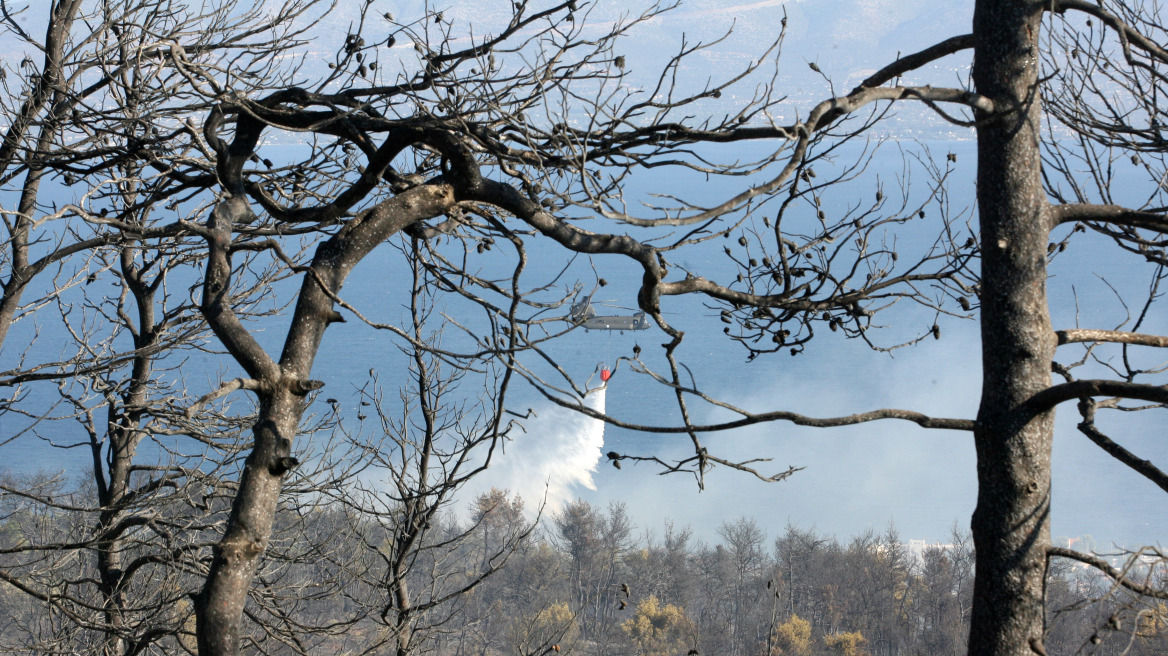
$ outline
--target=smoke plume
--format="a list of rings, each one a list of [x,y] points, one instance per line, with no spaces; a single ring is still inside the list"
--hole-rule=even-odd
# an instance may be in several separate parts
[[[604,443],[604,422],[546,402],[534,407],[534,415],[524,422],[524,431],[517,431],[506,445],[504,453],[496,453],[490,467],[463,490],[463,500],[468,503],[478,495],[494,487],[522,496],[528,512],[535,513],[546,497],[545,516],[555,513],[566,503],[576,498],[578,487],[596,490],[593,476],[601,456]],[[605,387],[589,392],[584,401],[586,406],[601,413],[605,411]]]

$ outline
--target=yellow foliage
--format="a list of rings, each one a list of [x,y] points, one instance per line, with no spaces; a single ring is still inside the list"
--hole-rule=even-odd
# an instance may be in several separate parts
[[[544,650],[554,645],[560,645],[561,649],[556,651],[567,650],[579,635],[575,615],[566,602],[557,602],[541,609],[537,613],[519,618],[511,624],[510,637],[518,652],[526,654]]]
[[[1168,626],[1168,607],[1162,601],[1153,608],[1148,608],[1141,610],[1137,616],[1137,634],[1144,638],[1160,636]]]
[[[624,623],[622,628],[643,656],[662,656],[685,652],[688,647],[696,643],[697,632],[695,623],[685,614],[684,609],[670,604],[661,605],[656,597],[652,595],[638,603],[634,617]]]
[[[811,652],[811,623],[793,614],[789,619],[774,628],[772,656],[808,656]]]
[[[858,632],[849,632],[837,633],[824,636],[823,641],[824,645],[830,649],[832,654],[840,656],[868,656],[868,652],[861,648],[866,641],[863,635]]]
[[[558,602],[541,610],[536,616],[538,624],[549,626],[559,626],[572,623],[575,619],[575,615],[571,610],[567,602]]]
[[[195,637],[196,627],[196,620],[192,605],[190,601],[184,598],[180,598],[172,609],[175,617],[181,622],[181,626],[179,630],[178,639],[181,644],[192,653],[197,650],[197,641]]]

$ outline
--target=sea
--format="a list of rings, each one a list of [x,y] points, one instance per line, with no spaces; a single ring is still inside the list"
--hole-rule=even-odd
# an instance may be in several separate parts
[[[888,420],[841,428],[809,428],[778,421],[699,435],[702,446],[718,458],[745,463],[764,476],[798,468],[784,480],[768,483],[749,473],[716,464],[702,479],[684,471],[672,473],[651,458],[673,464],[692,458],[695,446],[687,434],[630,431],[566,410],[518,376],[507,403],[518,426],[491,466],[460,494],[459,505],[494,486],[522,495],[529,510],[551,517],[566,503],[579,498],[599,508],[622,503],[644,536],[662,535],[666,526],[690,527],[699,538],[714,541],[721,523],[750,517],[774,538],[791,524],[842,538],[893,527],[902,538],[945,544],[953,529],[966,530],[976,499],[976,462],[971,435]],[[724,335],[719,306],[697,297],[668,297],[661,302],[665,320],[686,335],[676,352],[685,382],[717,402],[754,412],[786,410],[814,417],[834,417],[881,408],[901,408],[943,417],[974,418],[982,377],[976,312],[946,314],[901,300],[874,318],[873,341],[883,347],[926,336],[915,345],[884,352],[818,324],[817,338],[798,356],[785,351],[748,360],[747,349]],[[676,428],[681,420],[675,394],[646,371],[669,375],[662,353],[667,336],[656,326],[644,331],[570,330],[566,321],[548,321],[546,329],[562,335],[541,345],[542,356],[521,359],[527,372],[553,384],[562,398],[580,402],[624,422]],[[1053,466],[1052,533],[1060,539],[1090,537],[1100,550],[1162,544],[1168,536],[1168,510],[1163,491],[1120,465],[1078,433],[1076,409],[1069,404],[1058,412]],[[843,212],[869,202],[875,189],[926,209],[926,217],[887,231],[886,239],[905,252],[929,248],[946,218],[961,238],[977,229],[972,187],[977,158],[974,141],[960,139],[948,142],[883,142],[856,179],[821,193],[824,212]],[[1123,328],[1141,315],[1156,272],[1096,235],[1082,234],[1052,258],[1049,288],[1055,327]],[[334,398],[350,426],[365,411],[359,391],[376,375],[389,408],[400,411],[398,389],[410,381],[402,341],[346,312],[347,322],[330,326],[312,375],[327,384],[309,412],[319,418],[332,411],[325,399]],[[633,314],[640,275],[636,265],[615,256],[570,258],[560,247],[530,238],[527,285],[544,288],[539,298],[570,298],[576,288],[590,294],[599,314]],[[11,410],[0,415],[0,475],[56,474],[84,479],[92,466],[81,424],[65,419],[33,423]],[[354,270],[341,294],[371,321],[402,326],[407,319],[409,273],[399,253],[386,243]],[[18,322],[0,354],[0,370],[64,351],[62,325],[52,304]],[[1162,410],[1101,414],[1100,426],[1129,449],[1166,467]],[[242,373],[212,339],[161,376],[182,376],[190,389],[203,393]],[[744,180],[707,181],[661,174],[630,184],[629,197],[655,203],[646,193],[683,189],[710,204]],[[445,349],[470,349],[473,341],[463,329],[482,325],[483,318],[449,292],[439,294],[433,317],[454,320],[433,338]],[[670,254],[674,267],[723,281],[737,270],[724,254],[725,239]],[[251,323],[259,343],[277,354],[289,311],[280,309],[297,286],[293,280],[272,286],[271,315]],[[1062,347],[1058,360],[1068,364],[1083,359],[1095,374],[1129,356],[1148,359],[1152,369],[1163,355]],[[15,408],[69,415],[54,387],[23,388]],[[696,424],[730,420],[732,410],[689,395],[686,408]],[[100,334],[101,314],[79,302],[70,311],[71,322]],[[470,403],[482,398],[482,384],[470,376],[451,395]],[[1153,305],[1142,325],[1149,333],[1168,334],[1164,311]],[[942,193],[920,163],[927,155],[950,176]],[[638,234],[635,228],[581,217],[580,227]],[[306,437],[293,448],[305,453],[318,452],[328,435]],[[546,362],[553,361],[588,394],[574,394]],[[147,447],[142,461],[165,460],[165,450]],[[567,306],[545,310],[539,318],[564,318]],[[639,457],[613,467],[605,453]],[[602,389],[597,373],[602,367],[616,372]],[[510,263],[506,244],[497,244],[494,257]],[[171,283],[180,296],[194,279]],[[824,161],[818,175],[830,176],[834,165]],[[658,230],[661,243],[679,233]],[[246,408],[246,392],[234,397]]]

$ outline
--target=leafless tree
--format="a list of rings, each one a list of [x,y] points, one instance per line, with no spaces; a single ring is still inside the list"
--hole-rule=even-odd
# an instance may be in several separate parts
[[[321,495],[352,518],[354,550],[365,565],[348,576],[331,577],[347,588],[343,592],[354,608],[343,622],[330,617],[330,626],[372,625],[371,638],[358,650],[375,653],[388,648],[400,656],[442,648],[471,616],[466,607],[475,590],[507,564],[509,558],[536,527],[538,518],[530,519],[523,514],[521,501],[511,502],[504,493],[481,497],[468,522],[458,522],[454,505],[456,493],[488,467],[517,424],[502,411],[507,385],[495,379],[506,374],[485,361],[481,370],[462,359],[452,365],[432,352],[444,327],[433,303],[437,281],[424,265],[420,241],[414,239],[402,250],[411,268],[409,317],[405,325],[411,339],[402,346],[412,381],[393,400],[386,398],[376,375],[360,390],[358,428],[345,434],[361,473],[345,486],[326,487]]]
[[[678,202],[634,217],[599,198],[592,208],[628,225],[684,227],[687,240],[727,235],[726,255],[741,267],[737,280],[711,280],[693,270],[666,278],[665,247],[624,250],[645,267],[640,303],[668,333],[671,329],[657,311],[663,296],[696,292],[722,302],[728,333],[745,342],[751,356],[794,342],[797,353],[818,325],[870,340],[872,314],[894,298],[912,299],[943,314],[975,312],[980,319],[983,374],[982,399],[976,420],[931,417],[908,410],[889,409],[817,419],[787,410],[756,414],[708,397],[682,376],[670,352],[668,372],[657,377],[675,388],[686,426],[667,430],[690,435],[696,450],[687,465],[700,475],[715,458],[699,443],[699,433],[778,419],[823,428],[897,417],[924,427],[971,432],[977,447],[979,498],[973,521],[977,571],[969,648],[971,654],[1043,654],[1044,594],[1048,556],[1094,559],[1050,546],[1050,460],[1055,406],[1077,400],[1083,419],[1079,429],[1111,455],[1164,488],[1164,473],[1103,434],[1096,424],[1097,411],[1164,407],[1163,365],[1137,349],[1168,345],[1163,336],[1142,332],[1161,293],[1165,229],[1160,98],[1167,55],[1159,5],[1138,3],[1018,2],[976,2],[972,33],[954,36],[889,64],[851,91],[799,112],[805,119],[782,126],[725,128],[714,137],[655,117],[643,130],[644,163],[665,151],[655,140],[785,138],[790,150],[774,155],[772,177],[716,204]],[[881,190],[870,212],[862,200],[840,221],[818,206],[819,181],[808,160],[820,149],[863,133],[889,105],[921,101],[949,122],[974,129],[978,141],[977,224],[974,235],[947,219],[928,228],[924,208],[886,208]],[[1137,312],[1118,329],[1052,328],[1047,297],[1048,264],[1083,230],[1105,237],[1149,264],[1152,283]],[[955,89],[907,79],[928,63],[967,52],[972,56],[972,77]],[[938,237],[932,249],[906,263],[880,236],[894,227],[901,232],[928,230]],[[734,410],[740,418],[712,425],[693,425],[685,412],[686,398]],[[1054,356],[1058,346],[1088,344],[1085,362],[1105,377],[1083,379]],[[1142,201],[1112,198],[1117,175],[1146,174],[1149,190]],[[768,199],[779,205],[776,217],[746,223]],[[945,164],[934,179],[952,185],[951,167]],[[654,431],[634,421],[616,421],[618,425]],[[798,213],[790,202],[800,198],[810,206]],[[615,453],[615,459],[657,459]],[[1142,587],[1140,591],[1159,597],[1165,592]],[[940,338],[939,324],[925,332]],[[1052,385],[1052,369],[1064,379]]]
[[[606,93],[603,86],[619,80],[624,62],[610,48],[628,24],[617,24],[595,39],[569,17],[577,3],[565,2],[541,11],[519,2],[509,23],[499,34],[474,39],[462,49],[439,13],[412,24],[388,20],[394,38],[413,40],[419,68],[394,80],[381,59],[385,42],[368,35],[364,15],[341,45],[326,77],[311,88],[269,82],[270,94],[235,88],[236,79],[215,67],[200,65],[173,48],[167,55],[211,108],[200,136],[213,152],[220,195],[205,224],[183,223],[184,229],[206,240],[207,263],[200,291],[201,312],[218,339],[248,376],[211,393],[214,397],[242,389],[255,393],[258,408],[253,445],[240,479],[236,502],[197,603],[200,653],[235,653],[241,641],[240,620],[252,581],[270,538],[283,478],[299,462],[291,448],[310,394],[322,386],[310,374],[327,327],[349,315],[416,343],[405,328],[373,321],[339,294],[353,268],[385,240],[401,233],[419,241],[417,258],[442,288],[455,292],[479,312],[486,331],[467,326],[473,341],[469,350],[435,349],[447,361],[491,360],[501,367],[500,390],[515,373],[527,371],[515,360],[518,350],[537,349],[541,337],[527,334],[533,313],[564,302],[561,298],[542,303],[521,280],[532,230],[581,252],[639,252],[643,261],[651,250],[627,239],[589,233],[548,212],[571,202],[581,203],[593,187],[576,139],[596,133],[599,145],[653,134],[620,126],[643,109],[592,101],[606,126],[594,131],[552,127],[546,100],[552,94],[567,102],[573,93]],[[304,277],[279,357],[258,343],[237,308],[238,257],[256,250]],[[318,141],[293,161],[271,166],[258,154],[265,133],[310,131]],[[501,243],[514,253],[510,272],[479,274],[468,261]],[[540,193],[555,175],[582,175],[575,192]],[[302,233],[321,236],[303,262],[286,245]],[[503,436],[502,401],[483,439],[493,444]],[[489,164],[509,181],[496,181],[484,171]],[[603,181],[602,192],[610,195],[620,180]],[[655,16],[662,8],[653,7],[631,24]],[[629,146],[604,146],[616,157]],[[444,238],[454,243],[454,249],[440,247]]]
[[[1125,358],[1109,379],[1080,379],[1054,360],[1057,345],[1076,343],[1163,347],[1165,338],[1139,333],[1143,319],[1120,331],[1052,328],[1045,291],[1049,260],[1066,242],[1050,240],[1059,225],[1081,225],[1162,267],[1165,223],[1158,186],[1145,205],[1126,209],[1107,196],[1106,174],[1117,148],[1135,148],[1137,165],[1155,177],[1162,172],[1159,98],[1167,56],[1155,6],[1106,8],[1077,0],[977,2],[973,30],[892,62],[849,92],[788,113],[765,69],[783,42],[785,25],[776,26],[775,43],[739,73],[694,84],[681,76],[681,64],[712,45],[687,43],[641,90],[628,85],[634,68],[620,51],[621,35],[670,7],[659,5],[586,33],[594,8],[569,0],[538,7],[520,0],[497,34],[475,33],[437,13],[407,18],[360,13],[320,77],[281,62],[307,22],[292,21],[254,31],[210,22],[207,29],[134,48],[134,62],[154,61],[172,101],[157,138],[129,104],[119,103],[117,132],[134,138],[71,163],[55,137],[67,124],[84,133],[86,121],[69,122],[81,92],[60,90],[61,68],[40,75],[16,117],[48,115],[40,132],[12,123],[34,186],[38,169],[90,176],[115,170],[108,162],[142,161],[167,187],[134,203],[137,210],[176,200],[205,207],[205,220],[178,220],[150,230],[133,224],[132,215],[100,216],[81,204],[65,212],[101,229],[97,237],[65,242],[48,264],[116,238],[196,240],[205,265],[193,297],[217,340],[246,375],[202,396],[195,407],[246,390],[257,404],[251,443],[224,529],[196,602],[200,654],[236,654],[243,642],[243,613],[272,537],[285,478],[301,463],[295,442],[314,394],[324,384],[311,375],[327,329],[342,320],[362,320],[454,367],[498,368],[498,391],[521,375],[558,402],[579,408],[584,389],[543,346],[563,329],[546,314],[566,301],[549,280],[523,275],[534,244],[558,246],[558,253],[624,258],[641,270],[638,305],[668,336],[664,374],[635,359],[634,367],[670,387],[683,425],[650,427],[634,418],[605,418],[627,427],[688,435],[694,455],[673,463],[652,455],[612,454],[613,460],[651,459],[699,478],[715,463],[776,481],[793,472],[764,473],[756,462],[724,458],[704,447],[700,434],[768,420],[827,427],[893,418],[930,428],[971,432],[978,450],[979,501],[973,524],[977,565],[970,654],[1043,654],[1044,588],[1048,555],[1074,556],[1049,547],[1050,449],[1055,405],[1077,399],[1087,436],[1164,488],[1165,475],[1105,437],[1095,424],[1097,410],[1166,402],[1161,369]],[[895,408],[821,419],[786,410],[755,414],[709,397],[687,376],[676,355],[685,335],[661,311],[670,296],[697,294],[720,307],[727,331],[754,358],[779,350],[799,354],[824,327],[883,349],[940,335],[939,323],[889,345],[880,339],[873,316],[902,300],[941,314],[979,313],[984,382],[978,418],[940,418]],[[823,207],[822,195],[861,180],[866,160],[839,167],[843,144],[856,143],[898,103],[919,102],[978,134],[977,233],[943,203],[954,172],[952,161],[929,165],[927,194],[877,189],[838,212]],[[422,345],[410,328],[379,319],[340,292],[356,266],[391,240],[408,240],[412,259],[458,307],[464,343],[457,346]],[[656,203],[636,210],[622,191],[639,173],[664,166],[689,175],[760,179],[712,204],[668,188]],[[245,302],[258,268],[301,277],[299,290],[279,300],[294,310],[275,349],[258,340]],[[10,222],[10,289],[19,292],[36,269],[26,249],[34,205],[25,203]],[[972,78],[959,88],[905,82],[927,63],[972,52]],[[762,76],[758,91],[720,118],[695,120],[727,91]],[[685,253],[707,251],[719,243],[733,275],[686,266]],[[699,427],[689,417],[694,402],[714,404],[739,415],[735,420]],[[1042,132],[1044,116],[1079,135],[1081,156]],[[492,446],[506,437],[502,394],[480,439]],[[295,154],[267,158],[270,140],[292,134],[309,143]],[[763,140],[774,148],[747,162],[736,145]],[[1095,172],[1092,189],[1071,182],[1084,162]],[[46,44],[65,43],[70,23],[57,21]],[[907,231],[929,235],[903,248],[890,235]],[[1150,316],[1162,271],[1158,268],[1141,316]],[[1109,103],[1113,87],[1128,89],[1131,104]],[[59,148],[54,165],[26,157]],[[58,3],[53,11],[76,17],[76,3]],[[280,15],[296,17],[309,3],[291,3]],[[106,29],[121,52],[120,22]],[[718,144],[732,144],[734,153],[718,158]],[[576,218],[600,218],[585,230]],[[1066,379],[1052,386],[1052,367]]]
[[[4,276],[0,340],[22,319],[53,335],[27,346],[18,358],[6,359],[0,383],[13,391],[4,408],[7,443],[42,436],[46,445],[90,452],[92,480],[77,487],[78,471],[46,481],[6,480],[0,494],[20,508],[10,526],[19,536],[5,546],[0,563],[0,579],[39,605],[42,618],[8,634],[12,644],[40,650],[124,654],[185,648],[194,621],[188,596],[201,577],[201,551],[208,550],[230,494],[230,474],[244,446],[238,433],[246,418],[189,395],[182,369],[205,348],[210,332],[187,291],[193,269],[205,254],[183,235],[184,211],[199,215],[199,208],[180,207],[200,185],[159,167],[160,155],[173,155],[194,168],[209,170],[205,152],[171,150],[180,135],[195,133],[184,121],[194,111],[181,72],[163,65],[161,47],[184,47],[207,66],[263,45],[255,39],[265,33],[288,34],[286,23],[306,9],[292,4],[275,22],[228,5],[199,15],[173,3],[150,0],[138,3],[58,2],[22,10],[47,26],[43,41],[26,32],[23,12],[1,2],[5,30],[31,53],[6,77],[9,124],[4,143],[5,189],[19,198],[17,207],[5,211]],[[237,290],[241,314],[255,316],[276,271],[255,269],[256,275]],[[44,517],[52,531],[37,530],[36,517]],[[268,54],[286,48],[275,41],[268,44]]]
[[[317,386],[308,375],[324,330],[336,316],[340,287],[351,268],[385,238],[401,230],[422,238],[450,237],[462,245],[460,259],[506,238],[522,253],[526,239],[547,239],[574,253],[626,256],[643,270],[638,303],[672,339],[665,352],[670,369],[657,378],[673,388],[695,455],[668,467],[702,474],[714,462],[777,480],[750,465],[720,458],[701,445],[700,432],[778,419],[826,427],[897,417],[931,428],[973,432],[978,448],[980,501],[973,523],[978,561],[971,654],[1042,651],[1044,573],[1048,551],[1050,413],[1059,402],[1103,394],[1163,403],[1163,389],[1127,381],[1048,381],[1057,336],[1050,326],[1044,293],[1051,229],[1062,223],[1093,222],[1154,252],[1161,244],[1131,231],[1164,229],[1160,213],[1096,205],[1051,203],[1043,187],[1039,61],[1044,15],[1086,14],[1105,24],[1153,86],[1163,50],[1118,16],[1086,4],[1019,2],[978,4],[973,30],[892,62],[846,95],[826,99],[786,125],[767,120],[778,101],[767,87],[733,115],[695,125],[683,117],[691,107],[726,90],[741,78],[713,81],[687,94],[671,73],[678,62],[705,46],[684,45],[648,95],[620,90],[627,61],[612,49],[620,28],[599,40],[581,40],[573,2],[537,11],[520,2],[507,29],[457,50],[441,14],[402,27],[398,35],[413,40],[419,61],[416,72],[383,83],[374,42],[356,30],[339,50],[331,76],[316,88],[284,88],[264,97],[235,96],[215,107],[204,129],[225,195],[201,231],[211,253],[202,298],[204,314],[222,342],[246,370],[261,402],[255,448],[241,483],[239,501],[199,605],[207,648],[233,651],[235,619],[267,532],[304,394]],[[709,398],[684,379],[674,351],[684,337],[660,312],[663,298],[695,293],[724,304],[724,315],[752,356],[781,349],[803,350],[820,326],[888,348],[871,336],[874,312],[896,300],[909,300],[942,313],[979,312],[982,327],[984,394],[978,420],[937,418],[895,408],[820,420],[785,411],[754,415]],[[921,203],[905,192],[896,204],[882,194],[831,217],[820,205],[820,193],[859,174],[863,165],[826,175],[830,156],[883,117],[887,103],[923,102],[945,118],[975,128],[979,139],[978,234],[970,234],[953,214],[930,219],[924,209],[943,195],[953,167],[935,165],[930,195]],[[266,220],[289,226],[341,224],[315,251],[280,359],[261,350],[232,312],[230,260],[237,225],[252,229]],[[336,138],[327,144],[365,162],[359,171],[334,175],[339,188],[317,204],[289,206],[250,179],[246,166],[266,129],[306,130]],[[502,329],[480,342],[563,403],[559,385],[514,360],[518,348],[537,348],[546,324],[524,323],[537,296],[521,289],[515,274],[505,286],[483,278],[447,255],[447,286],[478,302]],[[621,185],[640,169],[664,164],[724,176],[770,169],[768,179],[715,204],[686,201],[673,192],[645,218],[627,208]],[[942,57],[972,51],[973,76],[966,88],[901,84],[903,76]],[[740,271],[735,279],[719,282],[671,261],[677,252],[729,237],[723,250]],[[781,144],[758,162],[713,163],[694,145],[764,139]],[[705,427],[690,423],[687,403],[697,398],[739,412],[742,419]],[[907,258],[882,237],[895,230],[931,230],[936,238]],[[586,231],[569,220],[573,212],[586,212],[616,222],[612,233]],[[584,123],[559,120],[574,102],[591,106]],[[1120,339],[1113,334],[1074,334],[1063,341]],[[938,324],[914,338],[941,337]],[[468,286],[501,297],[496,306]],[[412,155],[413,172],[393,164]],[[679,231],[654,240],[663,226]],[[608,418],[619,426],[648,427]],[[252,204],[265,210],[258,222]]]

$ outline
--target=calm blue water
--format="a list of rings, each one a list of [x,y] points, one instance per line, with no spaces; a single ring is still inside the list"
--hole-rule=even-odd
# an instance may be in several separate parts
[[[596,505],[623,500],[640,525],[659,530],[666,517],[710,537],[721,520],[752,515],[774,535],[790,522],[843,536],[895,523],[903,537],[943,541],[953,523],[966,526],[976,498],[974,453],[970,435],[920,429],[908,423],[884,422],[843,429],[817,430],[776,423],[702,437],[710,451],[728,458],[772,458],[755,466],[769,474],[793,465],[807,468],[785,482],[766,485],[740,473],[717,469],[708,476],[704,492],[687,475],[660,476],[652,465],[628,465],[618,471],[601,461],[594,477],[597,490],[579,489],[581,496]],[[825,330],[803,356],[775,355],[746,364],[743,348],[722,338],[717,312],[694,298],[669,298],[663,303],[668,321],[688,334],[679,353],[700,387],[710,395],[753,410],[787,409],[815,416],[841,415],[882,407],[898,407],[951,417],[974,417],[980,383],[978,336],[974,322],[943,318],[943,339],[883,355]],[[1162,492],[1114,464],[1074,430],[1073,407],[1061,413],[1055,455],[1054,534],[1072,536],[1091,534],[1099,545],[1163,542],[1168,515]],[[1097,274],[1128,294],[1146,291],[1147,275],[1101,242],[1090,248],[1071,248],[1053,265],[1051,291],[1057,326],[1115,327],[1126,313]],[[385,334],[351,320],[329,330],[313,375],[328,384],[321,398],[337,397],[351,417],[357,411],[357,390],[375,366],[391,400],[406,371],[403,357]],[[599,362],[611,362],[640,345],[645,362],[664,374],[660,348],[664,334],[654,329],[626,334],[576,331],[546,348],[573,376],[585,378]],[[43,423],[0,446],[0,462],[11,472],[42,470],[81,474],[91,466],[84,450],[46,449],[46,439],[61,444],[81,442],[82,434],[74,421]],[[355,270],[343,294],[376,321],[401,324],[405,317],[404,272],[398,256],[385,247]],[[624,368],[609,385],[607,410],[612,416],[645,424],[674,425],[678,418],[671,392]],[[636,268],[616,258],[578,258],[556,284],[561,294],[579,281],[590,287],[598,276],[611,282],[595,298],[632,308],[639,276]],[[604,448],[632,454],[684,458],[690,448],[687,436],[647,434],[607,427]],[[1162,447],[1163,429],[1151,412],[1104,425],[1135,452],[1168,466]],[[242,373],[224,356],[192,353],[178,372],[198,394]],[[935,146],[942,159],[946,150],[958,153],[957,176],[951,189],[954,212],[969,204],[975,157],[972,141]],[[887,314],[888,340],[925,331],[936,319],[931,311],[905,306]],[[561,249],[531,247],[530,284],[549,283],[565,265]],[[673,260],[695,271],[729,272],[719,243]],[[870,168],[891,191],[903,170],[898,149],[887,145]],[[255,323],[257,338],[276,353],[287,317],[274,317]],[[0,358],[5,369],[13,363],[36,327],[25,321],[13,333]],[[528,387],[518,386],[511,396],[513,409],[546,408],[548,403]],[[695,402],[690,410],[697,423],[725,418],[727,413]],[[49,390],[37,389],[22,402],[26,408],[41,408],[58,397]],[[0,440],[13,436],[26,423],[9,415],[0,417]],[[454,300],[442,311],[473,326],[479,319]],[[824,209],[835,212],[855,201],[852,195],[824,197]],[[443,334],[444,347],[465,348],[469,341],[452,327]],[[49,326],[43,326],[38,354],[58,349]],[[906,249],[928,243],[911,234],[899,238]],[[1168,330],[1161,311],[1152,332]],[[729,185],[711,183],[706,191],[721,194]],[[865,199],[874,185],[870,178],[861,188]],[[917,178],[914,194],[924,193],[924,179]]]

